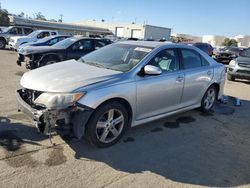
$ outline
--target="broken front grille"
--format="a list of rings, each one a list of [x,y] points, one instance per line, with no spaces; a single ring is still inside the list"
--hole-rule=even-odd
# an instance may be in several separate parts
[[[34,102],[43,92],[33,90],[27,89],[22,89],[21,96],[24,101],[30,105],[33,106],[35,105]]]

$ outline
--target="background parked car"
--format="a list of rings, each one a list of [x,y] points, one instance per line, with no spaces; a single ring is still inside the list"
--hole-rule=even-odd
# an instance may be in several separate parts
[[[52,46],[31,46],[27,48],[26,48],[21,52],[19,52],[19,57],[17,61],[17,64],[21,66],[21,62],[25,62],[26,66],[26,68],[31,69],[33,69],[50,64],[70,59],[78,59],[84,55],[111,43],[111,41],[106,39],[83,38],[80,38],[72,37],[59,42]]]
[[[34,29],[28,27],[16,26],[10,26],[12,27],[3,28],[1,33],[0,34],[0,49],[4,49],[8,43],[10,39],[10,37],[17,36],[22,36],[29,35],[32,31],[33,33]]]
[[[242,48],[234,47],[225,47],[221,49],[216,51],[214,55],[215,60],[221,63],[225,64],[229,64],[229,62],[233,59],[238,57],[240,52],[241,52],[245,49]]]
[[[19,52],[23,51],[23,48],[26,48],[30,46],[51,46],[67,38],[72,37],[69,35],[58,35],[54,36],[46,37],[42,39],[41,39],[36,42],[31,42],[23,44],[19,47],[17,51]]]
[[[250,80],[250,48],[248,48],[240,53],[238,57],[235,59],[230,61],[228,69],[227,76],[228,80],[233,81],[238,78],[241,79],[246,79]]]
[[[206,43],[195,43],[192,45],[200,49],[205,52],[210,56],[214,55],[213,54],[213,48],[210,44]]]
[[[58,32],[53,30],[37,30],[31,33],[27,36],[19,36],[11,37],[9,42],[10,48],[17,50],[18,49],[20,45],[31,42],[35,42],[38,41],[38,40],[46,37],[58,35]]]

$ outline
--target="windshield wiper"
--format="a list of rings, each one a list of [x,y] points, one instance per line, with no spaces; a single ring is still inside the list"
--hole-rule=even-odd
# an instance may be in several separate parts
[[[95,66],[100,68],[104,68],[106,67],[102,65],[94,62],[87,62],[82,59],[82,62],[87,64],[90,65]]]

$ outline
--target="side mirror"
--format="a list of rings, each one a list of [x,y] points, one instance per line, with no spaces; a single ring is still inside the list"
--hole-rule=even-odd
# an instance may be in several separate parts
[[[144,68],[144,73],[147,75],[158,75],[162,74],[162,70],[158,67],[150,65],[146,65]]]

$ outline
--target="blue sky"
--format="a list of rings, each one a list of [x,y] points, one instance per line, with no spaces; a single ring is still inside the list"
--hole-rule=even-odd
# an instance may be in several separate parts
[[[63,20],[66,22],[76,22],[85,19],[92,19],[101,20],[130,23],[136,21],[136,23],[147,23],[149,24],[173,28],[173,32],[200,35],[208,34],[232,36],[239,34],[243,34],[250,35],[250,0],[85,0],[4,0],[0,0],[2,7],[6,9],[10,12],[16,14],[23,12],[31,16],[38,12],[42,12],[46,17],[48,19],[58,19],[60,14],[64,15]]]

